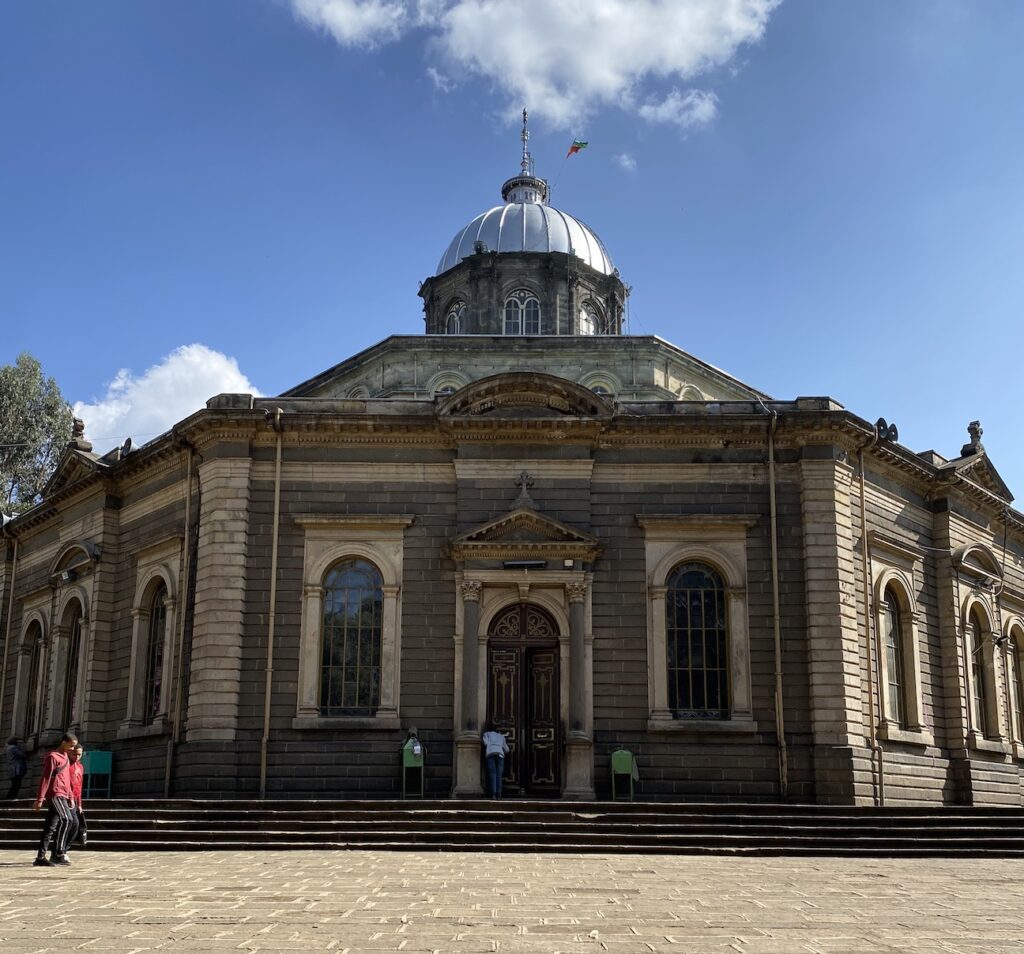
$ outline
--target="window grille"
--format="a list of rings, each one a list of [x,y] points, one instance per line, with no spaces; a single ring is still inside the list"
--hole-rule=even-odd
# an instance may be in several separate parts
[[[884,629],[888,687],[889,715],[900,727],[906,727],[906,692],[903,647],[904,639],[900,609],[896,595],[890,588],[885,591],[885,606]]]
[[[324,582],[321,653],[320,714],[324,717],[353,716],[373,716],[380,703],[382,616],[383,599],[382,576],[375,566],[364,560],[353,559],[339,562],[327,574]]]
[[[717,719],[728,718],[728,679],[727,631],[724,584],[721,576],[710,567],[699,563],[686,563],[673,570],[668,579],[666,596],[667,666],[669,705],[675,718]]]
[[[145,720],[150,721],[159,714],[161,708],[163,675],[162,671],[166,628],[166,587],[161,585],[154,596],[150,606],[147,646],[145,692]]]

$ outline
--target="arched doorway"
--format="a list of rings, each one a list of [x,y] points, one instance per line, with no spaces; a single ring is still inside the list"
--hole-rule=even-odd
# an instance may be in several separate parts
[[[558,628],[552,617],[538,606],[520,602],[501,611],[491,623],[488,638],[488,682],[487,717],[494,728],[506,735],[510,751],[505,763],[504,787],[513,793],[557,797],[561,786],[561,767]]]

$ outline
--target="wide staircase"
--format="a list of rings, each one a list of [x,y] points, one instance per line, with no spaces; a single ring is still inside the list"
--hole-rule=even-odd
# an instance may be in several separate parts
[[[186,850],[335,849],[785,855],[1024,857],[1024,809],[951,807],[935,808],[855,808],[787,805],[691,804],[504,800],[342,801],[136,800],[93,800],[88,804],[89,850]],[[25,802],[0,806],[0,848],[30,851],[39,839],[42,817]]]

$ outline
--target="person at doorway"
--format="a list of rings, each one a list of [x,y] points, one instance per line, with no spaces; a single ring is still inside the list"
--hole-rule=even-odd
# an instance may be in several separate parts
[[[17,798],[24,778],[27,772],[27,756],[19,738],[13,736],[7,741],[6,752],[9,772],[10,786],[6,796],[7,801]]]
[[[492,799],[500,799],[502,792],[502,780],[504,769],[504,758],[510,752],[505,735],[494,730],[493,725],[489,725],[488,730],[482,736],[482,742],[485,747],[488,779],[490,792]]]
[[[39,812],[45,803],[47,810],[42,836],[34,866],[64,865],[71,864],[66,857],[67,846],[74,829],[73,791],[68,753],[77,743],[77,736],[65,732],[58,747],[49,753],[44,761],[38,794],[33,809]],[[47,849],[52,851],[51,858],[47,858]]]

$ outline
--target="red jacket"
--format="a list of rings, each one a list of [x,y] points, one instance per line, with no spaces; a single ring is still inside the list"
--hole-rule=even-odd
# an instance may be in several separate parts
[[[81,811],[82,805],[82,797],[84,770],[82,763],[80,761],[70,764],[69,772],[71,776],[73,797],[76,807]]]
[[[55,797],[62,797],[69,800],[73,799],[72,777],[69,768],[69,760],[67,755],[56,749],[47,754],[44,761],[37,799],[43,801]]]

